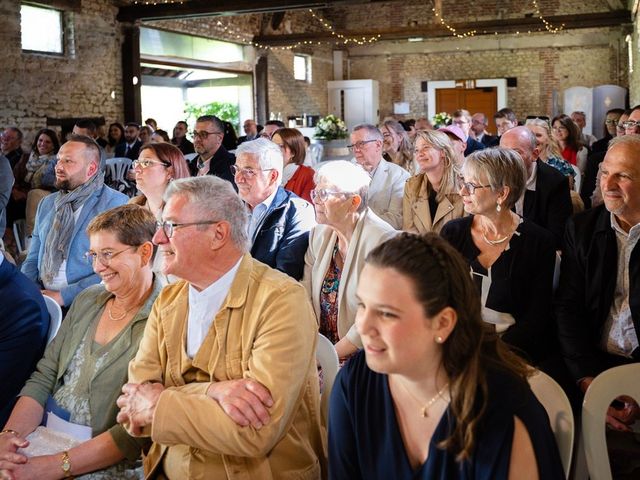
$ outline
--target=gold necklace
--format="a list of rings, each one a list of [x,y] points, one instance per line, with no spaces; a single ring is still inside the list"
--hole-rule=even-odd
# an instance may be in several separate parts
[[[448,382],[420,409],[420,415],[423,419],[428,417],[428,409],[440,398],[445,398],[442,396],[449,384]],[[421,401],[415,396],[413,394],[405,385],[401,383],[404,390],[418,403]]]
[[[481,236],[482,234],[482,239],[488,244],[492,246],[501,245],[499,244],[503,243],[509,239],[513,234],[517,228],[512,232],[508,234],[502,238],[499,238],[495,240],[491,240],[486,236],[487,231],[486,226],[485,228],[484,222],[481,222],[482,231]]]
[[[114,317],[112,314],[112,308],[115,302],[115,298],[111,303],[107,310],[108,315],[111,321],[119,321],[125,318],[131,311],[137,307],[139,307],[139,305],[135,305],[130,308],[129,309],[124,311],[122,315],[118,317]]]

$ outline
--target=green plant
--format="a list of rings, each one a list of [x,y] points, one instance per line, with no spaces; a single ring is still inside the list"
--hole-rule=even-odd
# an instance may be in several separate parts
[[[224,102],[212,102],[208,104],[204,104],[186,103],[184,109],[187,123],[190,127],[194,126],[197,118],[204,115],[214,115],[221,119],[221,120],[230,122],[239,133],[240,129],[239,107],[235,104]]]
[[[343,139],[348,137],[348,131],[343,121],[343,120],[331,114],[319,120],[316,126],[315,134],[315,138],[325,140]]]

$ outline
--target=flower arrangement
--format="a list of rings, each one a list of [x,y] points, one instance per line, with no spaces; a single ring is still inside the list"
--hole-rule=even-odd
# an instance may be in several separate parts
[[[436,114],[433,118],[433,122],[434,126],[435,129],[451,124],[452,118],[447,112],[441,112]]]
[[[315,138],[325,140],[330,140],[343,139],[348,137],[348,131],[344,122],[344,121],[332,114],[330,114],[318,121],[315,132]]]

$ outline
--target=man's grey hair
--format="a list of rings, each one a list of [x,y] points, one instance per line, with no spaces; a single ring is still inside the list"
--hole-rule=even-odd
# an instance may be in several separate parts
[[[378,140],[383,141],[384,139],[383,135],[379,128],[372,124],[363,123],[357,125],[352,129],[352,133],[353,133],[359,130],[366,130],[367,134],[369,140]]]
[[[208,122],[213,124],[215,129],[224,134],[225,128],[223,123],[217,116],[213,115],[204,115],[197,118],[196,123],[204,123]],[[177,123],[184,123],[186,126],[186,122],[181,121]]]
[[[264,170],[273,169],[278,172],[278,179],[282,179],[283,163],[283,155],[280,147],[273,142],[265,138],[260,138],[240,144],[235,153],[237,159],[242,155],[252,155],[257,158],[260,168]]]
[[[618,136],[610,140],[607,151],[613,147],[619,145],[629,147],[633,151],[640,155],[640,134],[632,134],[628,135]]]
[[[369,175],[360,165],[343,160],[335,160],[326,163],[318,170],[314,177],[314,183],[317,185],[324,181],[333,186],[341,193],[353,194],[357,194],[361,197],[362,201],[358,209],[358,214],[366,209],[368,203],[367,199],[369,186],[371,179]]]
[[[229,223],[231,230],[231,239],[241,252],[246,253],[249,249],[249,242],[247,230],[248,216],[245,205],[233,188],[230,182],[214,176],[208,175],[200,177],[191,177],[179,179],[169,183],[163,198],[166,204],[173,195],[183,195],[187,197],[190,208],[198,213],[199,221],[225,221]]]

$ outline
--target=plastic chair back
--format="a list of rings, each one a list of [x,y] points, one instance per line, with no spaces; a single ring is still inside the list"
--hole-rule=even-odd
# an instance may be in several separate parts
[[[106,166],[110,173],[112,181],[124,184],[129,188],[129,184],[126,179],[126,175],[130,168],[132,164],[132,160],[126,157],[118,157],[114,158],[106,159]]]
[[[549,418],[550,424],[555,437],[566,478],[569,478],[569,474],[572,460],[575,429],[575,424],[570,402],[561,387],[548,375],[541,371],[537,371],[534,375],[529,378],[529,383],[533,392],[546,411]]]
[[[318,333],[318,337],[316,349],[316,359],[322,369],[323,375],[323,390],[321,393],[321,409],[323,422],[326,424],[328,417],[328,402],[339,367],[339,360],[334,345],[322,334]]]
[[[196,151],[195,153],[191,153],[184,155],[185,160],[188,162],[189,162],[198,156],[198,154]]]
[[[49,327],[47,345],[51,342],[57,333],[60,327],[62,320],[62,311],[60,305],[52,298],[46,295],[43,295],[45,302],[50,318],[50,323]]]
[[[588,388],[584,398],[582,410],[582,418],[583,436],[585,452],[589,474],[591,480],[611,480],[612,478],[606,441],[606,416],[608,407],[615,398],[622,395],[630,396],[640,403],[640,363],[635,363],[612,368],[602,373],[595,378]]]
[[[13,226],[13,232],[18,254],[22,254],[26,249],[26,235],[25,237],[26,229],[26,219],[19,219],[14,221]]]
[[[313,143],[309,145],[309,150],[312,160],[312,166],[317,164],[322,160],[323,152],[324,149],[322,144],[318,143]]]
[[[580,193],[581,184],[582,178],[582,174],[579,168],[575,165],[571,165],[575,172],[574,181],[574,190],[578,193]]]

